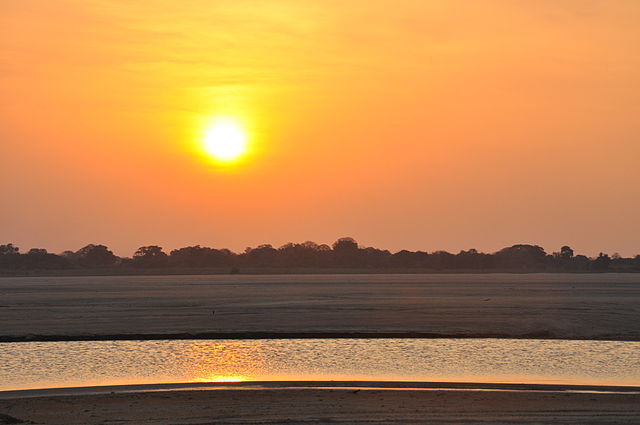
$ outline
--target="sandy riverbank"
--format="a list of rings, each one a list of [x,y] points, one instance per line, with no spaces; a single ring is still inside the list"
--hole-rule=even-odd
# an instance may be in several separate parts
[[[34,424],[80,424],[133,423],[141,425],[251,423],[249,424],[313,423],[352,424],[356,423],[379,424],[444,424],[457,423],[526,424],[543,423],[566,424],[640,424],[640,395],[632,393],[584,393],[552,391],[408,390],[338,388],[320,388],[253,389],[238,389],[162,391],[29,397],[0,399],[0,413]]]
[[[172,337],[189,338],[278,336],[313,337],[357,336],[484,337],[640,340],[640,274],[573,275],[561,274],[511,275],[486,275],[323,275],[215,276],[168,276],[0,278],[0,340],[137,339]]]

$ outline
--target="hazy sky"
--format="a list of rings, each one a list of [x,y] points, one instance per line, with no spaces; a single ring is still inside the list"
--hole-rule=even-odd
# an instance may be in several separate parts
[[[288,241],[330,243],[340,236],[352,236],[364,245],[390,249],[458,250],[472,248],[489,252],[514,243],[537,243],[551,252],[565,243],[590,256],[600,251],[640,254],[640,0],[384,0],[253,1],[231,0],[1,0],[0,13],[0,243],[13,242],[22,248],[43,247],[55,252],[103,242],[121,255],[130,255],[139,245],[158,244],[168,249],[195,244],[239,250],[262,243],[282,244]],[[204,157],[201,147],[207,123],[221,114],[240,120],[249,132],[251,152],[235,164],[223,168]]]

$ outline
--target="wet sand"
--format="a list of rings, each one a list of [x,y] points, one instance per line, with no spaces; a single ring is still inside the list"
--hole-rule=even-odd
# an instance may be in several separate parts
[[[538,424],[543,423],[566,424],[640,424],[640,394],[576,393],[535,391],[475,391],[348,389],[325,389],[252,389],[164,391],[0,399],[0,413],[34,424],[114,424],[133,423],[143,425],[194,424],[303,424],[316,423],[349,424],[361,423],[374,424],[476,424],[480,423],[503,424]]]
[[[408,336],[427,337],[489,337],[640,340],[640,274],[465,274],[461,275],[366,275],[158,276],[44,277],[0,278],[0,341],[32,340],[172,338],[340,337]]]

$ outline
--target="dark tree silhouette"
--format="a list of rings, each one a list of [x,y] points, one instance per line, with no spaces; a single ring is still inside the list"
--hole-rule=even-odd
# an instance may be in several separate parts
[[[432,267],[438,270],[445,270],[455,268],[456,258],[454,255],[446,251],[437,251],[432,253],[430,258]]]
[[[90,244],[71,254],[67,254],[72,261],[83,267],[110,267],[117,263],[118,257],[104,245]]]
[[[352,253],[357,252],[358,248],[358,244],[354,238],[348,237],[339,238],[339,239],[333,243],[332,248],[335,252],[344,253]]]
[[[48,253],[46,249],[38,248],[31,248],[25,255],[21,255],[20,268],[32,270],[37,269],[49,270],[54,269],[62,269],[69,268],[71,265],[67,258],[53,254]]]
[[[10,255],[19,254],[19,248],[15,246],[11,243],[7,243],[9,244],[0,245],[0,256],[5,255]]]
[[[255,248],[246,248],[242,258],[243,262],[248,265],[265,266],[267,267],[276,265],[279,261],[278,251],[269,244],[262,244]]]
[[[611,262],[611,258],[606,254],[602,253],[600,253],[597,258],[592,261],[591,264],[591,269],[595,271],[607,271]]]
[[[219,250],[197,245],[170,251],[169,262],[172,266],[189,267],[205,267],[228,266],[233,262],[233,253],[225,249]]]
[[[574,256],[574,251],[570,247],[565,245],[561,247],[560,254],[560,258],[564,260],[571,260]]]
[[[367,247],[359,250],[359,255],[361,264],[368,268],[387,267],[390,263],[391,257],[391,253],[387,250],[382,250],[375,248],[371,247]]]
[[[475,249],[469,249],[468,251],[464,251],[464,250],[457,254],[455,262],[457,268],[467,270],[481,270],[493,267],[492,266],[492,256],[487,254],[480,253]]]
[[[153,245],[151,246],[145,246],[141,247],[134,253],[133,258],[133,265],[137,267],[147,268],[158,267],[162,267],[168,265],[168,258],[167,254],[163,251],[161,247]]]
[[[506,268],[520,269],[525,270],[544,269],[544,265],[547,255],[543,248],[536,245],[518,244],[507,248],[504,248],[496,253],[495,256],[499,266]]]
[[[428,268],[430,265],[430,256],[428,253],[421,251],[417,251],[415,252],[406,250],[402,250],[394,254],[393,254],[390,260],[390,264],[394,267],[406,268]]]
[[[316,267],[325,263],[330,250],[328,246],[324,245],[319,245],[314,242],[308,241],[300,244],[289,243],[282,246],[277,250],[280,265],[296,267]]]
[[[343,237],[334,242],[332,246],[334,264],[341,267],[350,266],[354,266],[356,267],[361,266],[358,254],[359,249],[358,244],[352,237]]]
[[[402,250],[395,253],[371,247],[360,247],[353,238],[345,237],[337,240],[331,247],[310,241],[299,243],[288,243],[277,249],[267,244],[247,249],[239,255],[227,249],[217,249],[196,245],[173,250],[169,256],[158,246],[153,245],[140,247],[131,258],[119,258],[104,245],[89,244],[75,252],[66,251],[60,255],[52,254],[41,248],[33,248],[23,255],[14,244],[0,245],[0,271],[11,273],[15,271],[59,269],[71,267],[91,269],[98,268],[128,270],[132,267],[145,268],[173,267],[178,268],[223,268],[237,272],[246,268],[271,268],[276,271],[280,268],[292,270],[303,268],[313,270],[346,268],[357,269],[368,268],[378,270],[411,271],[511,271],[534,272],[538,271],[593,272],[619,271],[640,272],[640,255],[633,258],[624,258],[616,253],[612,257],[602,252],[597,258],[589,258],[583,255],[575,255],[573,249],[566,245],[552,255],[547,255],[543,248],[537,245],[519,244],[504,248],[493,254],[482,253],[472,249],[454,254],[444,251],[431,252]]]
[[[21,267],[21,256],[19,252],[19,248],[15,246],[11,243],[0,245],[0,268],[9,269],[16,269]]]

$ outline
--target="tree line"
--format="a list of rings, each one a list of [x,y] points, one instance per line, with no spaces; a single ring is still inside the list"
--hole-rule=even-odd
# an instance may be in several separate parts
[[[330,246],[313,242],[289,243],[277,248],[267,244],[247,249],[239,254],[226,249],[216,249],[197,245],[176,249],[167,253],[159,246],[153,245],[140,247],[130,258],[116,256],[106,245],[90,244],[76,251],[66,251],[60,254],[49,253],[46,249],[33,248],[23,253],[12,243],[0,245],[0,269],[10,271],[82,269],[118,269],[122,270],[143,269],[218,269],[232,273],[238,273],[244,270],[293,269],[368,269],[398,271],[452,271],[575,272],[595,272],[618,271],[640,272],[640,255],[630,258],[624,258],[617,254],[609,255],[601,252],[596,258],[575,254],[572,248],[563,245],[559,251],[548,254],[541,246],[524,244],[510,246],[493,253],[482,253],[474,249],[464,250],[456,254],[443,251],[428,252],[403,250],[393,253],[387,250],[361,246],[352,238],[347,237],[339,239]]]

